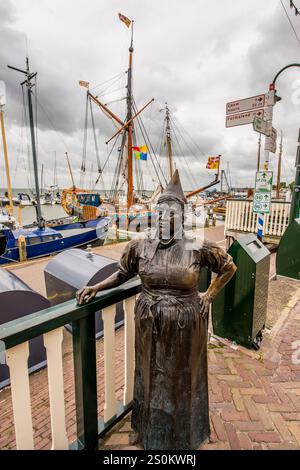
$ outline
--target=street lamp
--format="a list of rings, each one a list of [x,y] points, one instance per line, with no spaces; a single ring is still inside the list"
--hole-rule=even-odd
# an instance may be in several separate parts
[[[282,99],[276,95],[276,82],[279,76],[286,70],[293,67],[300,67],[300,63],[292,63],[282,68],[275,76],[272,82],[269,87],[268,99],[267,114],[267,120],[269,123],[269,128],[272,129],[273,113],[273,108],[277,102]],[[290,217],[290,222],[292,222],[296,217],[300,217],[300,151],[300,142],[298,143],[298,149],[296,163],[296,169],[295,182],[294,189],[292,197]],[[271,137],[266,137],[265,142],[265,169],[268,169],[269,159],[269,155],[271,143]],[[300,141],[300,135],[298,140]]]

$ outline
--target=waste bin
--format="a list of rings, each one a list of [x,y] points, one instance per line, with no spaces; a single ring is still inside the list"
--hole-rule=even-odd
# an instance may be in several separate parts
[[[276,269],[277,275],[293,279],[300,280],[300,218],[293,220],[288,227],[283,235],[279,244],[276,259]]]
[[[84,286],[93,285],[102,281],[118,270],[118,262],[103,256],[95,254],[86,250],[76,249],[70,249],[59,254],[52,259],[47,265],[44,270],[45,281],[47,296],[52,306],[57,305],[71,299],[75,298],[76,291]],[[124,314],[122,302],[116,304],[116,313],[115,322],[117,327],[124,323]],[[100,311],[95,314],[96,339],[103,335],[103,323]],[[66,325],[67,330],[72,331],[71,325]]]
[[[200,273],[199,281],[198,286],[199,292],[202,293],[206,292],[211,282],[212,275],[211,271],[207,268],[203,268]]]
[[[7,322],[12,321],[27,315],[50,307],[49,301],[41,295],[34,291],[15,275],[3,268],[0,271],[0,326]],[[39,336],[29,341],[29,356],[28,365],[30,373],[35,371],[46,365],[46,352],[43,341],[43,337]],[[5,353],[0,353],[0,389],[9,384],[9,369],[6,363]]]
[[[212,312],[213,326],[213,330],[216,335],[231,340],[248,348],[259,349],[262,338],[262,331],[266,322],[269,278],[270,258],[270,252],[254,234],[250,234],[241,237],[232,244],[228,251],[237,267],[237,271],[231,280],[214,300]]]

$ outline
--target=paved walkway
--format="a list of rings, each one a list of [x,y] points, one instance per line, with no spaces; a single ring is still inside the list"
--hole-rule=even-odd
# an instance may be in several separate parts
[[[204,445],[202,449],[300,449],[300,364],[296,364],[295,358],[300,360],[300,353],[293,349],[293,342],[300,340],[300,289],[296,282],[279,280],[270,282],[268,309],[271,314],[268,326],[275,325],[265,335],[262,348],[259,352],[253,352],[240,347],[236,351],[225,341],[213,340],[209,347],[209,383],[211,424],[212,434],[210,443]],[[50,449],[51,439],[48,390],[47,385],[47,370],[42,370],[30,376],[35,446],[38,449]],[[65,331],[63,345],[64,365],[65,402],[68,438],[71,443],[76,437],[76,424],[72,348],[71,335]],[[15,449],[15,444],[10,387],[0,392],[0,449]],[[135,446],[129,446],[130,415],[103,441],[101,449],[135,449]],[[116,390],[118,399],[122,400],[124,354],[123,329],[119,329],[116,334]],[[104,399],[103,342],[97,340],[97,368],[99,415],[103,414]],[[294,364],[291,358],[294,354]]]
[[[299,288],[282,312],[271,333],[265,336],[261,351],[257,353],[241,348],[235,351],[227,341],[222,342],[214,341],[209,347],[209,387],[211,430],[211,437],[210,442],[202,446],[203,450],[227,449],[232,450],[266,450],[283,449],[300,450],[300,301],[296,304],[300,297]],[[131,430],[129,416],[113,430],[111,434],[102,442],[101,449],[118,449],[122,450],[137,449],[141,447],[129,445],[129,434]],[[298,341],[298,352],[292,348],[294,341]]]

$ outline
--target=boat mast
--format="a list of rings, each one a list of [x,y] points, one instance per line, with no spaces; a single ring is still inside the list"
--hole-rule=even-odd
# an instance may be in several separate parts
[[[57,160],[56,151],[54,151],[54,175],[53,186],[58,186],[57,183]]]
[[[277,185],[276,194],[277,200],[280,196],[280,188],[281,172],[282,154],[282,140],[283,136],[282,135],[282,130],[281,132],[281,139],[279,153],[278,165],[277,178]]]
[[[65,154],[67,159],[68,167],[72,182],[72,189],[75,190],[76,188],[73,175],[69,159],[68,153],[66,151]]]
[[[170,114],[169,109],[167,103],[165,103],[166,105],[166,135],[168,154],[169,164],[170,180],[171,180],[173,173],[172,154],[171,134],[170,123]]]
[[[41,189],[40,187],[41,194],[42,196],[43,190],[43,178],[44,166],[42,163],[41,172],[41,184],[40,182]]]
[[[261,150],[261,133],[259,134],[258,147],[257,164],[257,171],[260,171],[260,166]]]
[[[6,174],[7,180],[7,184],[9,203],[8,209],[9,213],[13,213],[13,207],[12,194],[10,177],[8,160],[8,156],[6,138],[4,122],[4,114],[5,98],[4,95],[2,100],[0,100],[0,111],[1,129],[3,145],[4,157]]]
[[[133,163],[132,140],[133,126],[131,118],[132,118],[132,61],[134,48],[133,47],[133,20],[131,26],[131,43],[129,49],[129,64],[128,68],[127,91],[127,117],[126,121],[129,121],[127,128],[127,170],[128,174],[127,189],[127,209],[129,209],[133,202]]]
[[[28,104],[29,118],[31,139],[32,153],[33,161],[34,177],[35,183],[36,201],[37,223],[39,228],[41,229],[45,227],[44,222],[41,211],[40,198],[40,194],[38,176],[38,169],[36,147],[35,140],[34,119],[33,115],[32,96],[32,89],[34,85],[30,82],[35,76],[36,78],[37,73],[31,73],[29,67],[29,60],[26,56],[26,71],[10,66],[8,66],[9,68],[17,71],[22,73],[26,75],[26,80],[20,84],[22,85],[26,84],[27,90]]]

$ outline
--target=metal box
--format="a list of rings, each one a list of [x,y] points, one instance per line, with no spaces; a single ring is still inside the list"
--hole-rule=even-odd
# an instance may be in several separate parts
[[[34,291],[21,280],[17,276],[5,269],[0,269],[0,326],[7,322],[15,320],[27,315],[50,307],[49,301],[41,295]],[[43,337],[40,336],[29,341],[29,354],[28,365],[30,373],[35,371],[46,365],[46,352],[43,341]],[[6,363],[5,353],[0,353],[0,388],[9,385],[9,369]]]
[[[94,285],[105,279],[118,270],[118,263],[114,260],[93,253],[86,250],[76,249],[72,249],[63,252],[54,257],[47,265],[44,270],[45,281],[47,296],[52,306],[59,304],[71,299],[75,298],[76,291],[84,286]],[[103,324],[100,312],[96,312],[95,316],[96,328],[96,338],[102,336],[103,332]],[[124,321],[124,315],[122,303],[118,303],[116,309],[116,326],[120,326]],[[67,328],[70,332],[73,328],[68,324]]]
[[[231,246],[228,251],[237,267],[237,271],[231,280],[214,300],[212,309],[213,329],[214,333],[218,336],[226,338],[249,348],[259,349],[262,337],[261,333],[266,323],[268,293],[270,260],[270,252],[254,234],[249,234],[238,238]]]
[[[293,279],[300,280],[300,219],[294,219],[290,224],[282,237],[278,248],[276,260],[276,267],[277,275]]]

